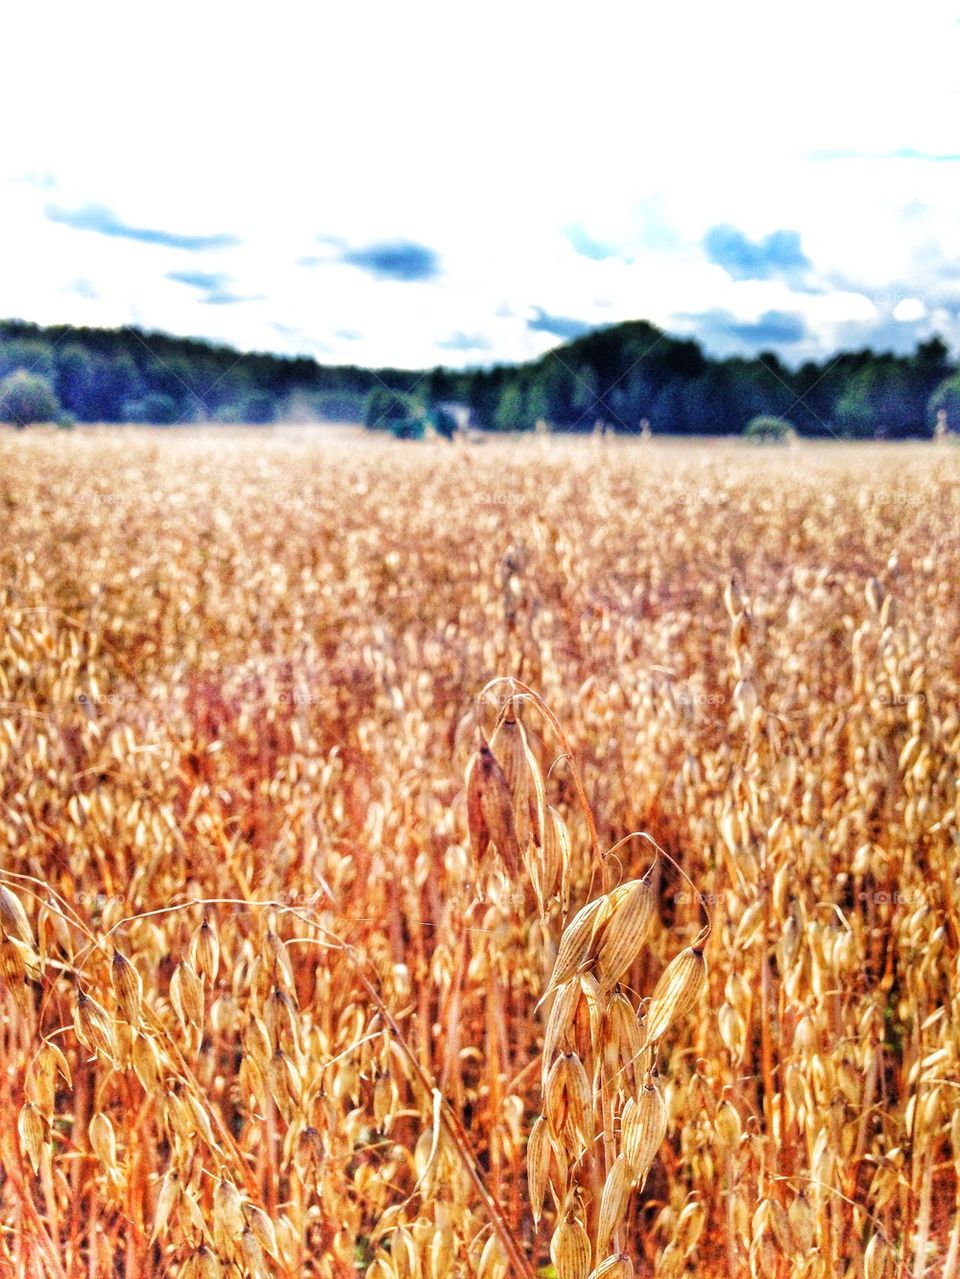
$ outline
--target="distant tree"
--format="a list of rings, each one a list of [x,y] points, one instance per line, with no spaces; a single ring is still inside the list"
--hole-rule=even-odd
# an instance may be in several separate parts
[[[145,373],[150,390],[162,392],[177,401],[189,401],[202,399],[202,394],[208,385],[204,375],[203,362],[199,360],[191,361],[186,354],[165,354],[163,358],[156,358],[149,361]]]
[[[321,392],[310,397],[298,392],[291,408],[292,420],[314,420],[318,417],[330,421],[357,422],[363,420],[365,408],[365,398],[358,393],[347,390]]]
[[[61,407],[50,381],[46,378],[19,368],[0,381],[0,420],[13,423],[20,428],[32,423],[57,421],[61,414]]]
[[[686,422],[691,433],[717,435],[736,429],[736,424],[731,411],[731,381],[729,373],[721,366],[714,366],[701,376],[683,381]]]
[[[612,389],[605,398],[617,420],[627,428],[633,430],[640,419],[648,413],[656,388],[654,380],[640,367],[629,369],[628,373],[618,382],[614,381]]]
[[[795,434],[795,428],[792,423],[780,417],[772,415],[757,415],[746,424],[743,433],[745,437],[755,441],[783,441],[790,438],[791,434]]]
[[[550,353],[539,362],[536,371],[536,383],[539,395],[544,396],[543,413],[537,414],[552,422],[566,424],[572,423],[578,415],[575,408],[576,380],[574,373],[561,359]]]
[[[363,423],[369,429],[390,429],[393,423],[400,422],[412,416],[413,406],[410,397],[403,393],[384,387],[376,387],[369,394],[364,408]]]
[[[942,381],[931,395],[928,406],[928,416],[931,427],[936,420],[939,412],[944,411],[946,415],[947,428],[953,432],[960,430],[960,371]]]
[[[653,401],[649,417],[653,429],[660,433],[669,434],[687,431],[686,406],[683,391],[683,382],[679,379],[666,382],[657,393]]]
[[[851,375],[841,395],[836,404],[835,413],[838,423],[847,435],[857,438],[867,438],[873,434],[877,421],[877,413],[871,396],[876,378],[873,366],[868,366]]]
[[[66,410],[83,420],[91,420],[88,412],[90,405],[95,365],[94,359],[84,347],[78,344],[67,344],[57,352],[55,388],[59,399]]]
[[[755,357],[719,360],[708,357],[695,340],[675,338],[640,320],[595,329],[528,364],[456,371],[436,368],[428,372],[321,365],[309,358],[246,354],[213,343],[133,330],[46,328],[20,321],[0,321],[0,381],[19,369],[47,380],[66,412],[83,421],[113,422],[222,419],[235,414],[243,420],[270,420],[277,407],[306,421],[324,417],[364,422],[386,430],[401,422],[421,423],[427,415],[423,405],[454,401],[470,405],[474,421],[487,428],[530,431],[541,420],[587,432],[597,417],[633,428],[641,418],[649,418],[656,433],[734,433],[756,415],[788,416],[804,435],[827,434],[838,428],[854,436],[871,436],[882,428],[893,438],[932,429],[932,397],[956,371],[945,343],[937,336],[919,344],[911,356],[855,350],[792,370],[769,351]],[[951,401],[950,420],[956,430],[960,416]]]
[[[494,424],[499,405],[499,399],[509,371],[499,367],[477,370],[472,374],[465,398],[471,409],[474,419],[484,427],[489,427]]]
[[[412,417],[395,420],[391,423],[390,430],[394,438],[402,440],[418,440],[422,438],[425,432],[425,422],[422,418]]]
[[[238,407],[239,419],[244,422],[252,424],[266,424],[274,421],[276,417],[276,408],[273,396],[265,391],[252,391],[245,396]]]
[[[169,425],[174,423],[181,417],[177,401],[171,396],[159,391],[149,391],[141,399],[128,402],[125,407],[124,418],[130,422],[154,425]]]
[[[949,347],[938,334],[925,342],[919,343],[912,359],[917,368],[930,371],[943,377],[949,370]]]
[[[504,431],[514,431],[523,429],[523,414],[524,408],[522,391],[517,381],[513,380],[508,383],[502,392],[493,423],[497,430]]]
[[[591,365],[583,365],[573,370],[573,379],[571,413],[572,420],[583,430],[591,428],[597,416],[605,414],[606,410],[600,399],[598,374]]]
[[[397,439],[421,439],[426,429],[427,416],[424,406],[409,393],[378,387],[370,392],[364,412],[364,424],[369,429],[387,429]]]
[[[54,384],[56,371],[53,356],[49,341],[45,338],[32,338],[22,337],[0,342],[0,377],[6,377],[9,373],[21,370],[35,374]]]
[[[802,433],[811,435],[826,434],[834,415],[834,404],[833,385],[829,371],[825,371],[814,361],[805,361],[790,380],[795,397],[784,406],[784,411],[788,412]]]
[[[876,365],[871,401],[875,410],[877,422],[876,429],[891,437],[901,437],[923,430],[924,405],[922,399],[918,403],[913,391],[911,373],[907,361],[892,359]]]
[[[430,421],[435,431],[443,438],[449,440],[453,438],[457,430],[457,421],[451,412],[437,405],[430,414]]]
[[[655,353],[669,377],[697,378],[707,371],[709,363],[698,343],[694,340],[677,341],[672,339],[665,342],[662,356],[660,350]]]
[[[94,361],[92,396],[88,409],[90,415],[87,420],[109,422],[121,422],[127,420],[124,410],[127,403],[145,393],[147,388],[143,385],[136,363],[129,353],[121,353],[114,357],[99,357]]]
[[[782,377],[773,371],[762,354],[756,361],[737,357],[727,358],[721,365],[724,382],[725,433],[739,433],[743,423],[760,414],[777,414],[795,399],[788,376]]]
[[[548,418],[550,410],[550,398],[547,387],[541,378],[534,376],[527,390],[524,400],[522,419],[524,429],[533,429],[537,421]]]

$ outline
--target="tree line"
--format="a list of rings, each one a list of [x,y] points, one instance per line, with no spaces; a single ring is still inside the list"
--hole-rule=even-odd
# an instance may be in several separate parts
[[[497,432],[544,428],[588,432],[599,423],[613,431],[709,435],[738,434],[756,420],[776,420],[804,435],[901,438],[931,434],[940,410],[954,429],[960,427],[960,374],[943,340],[933,336],[908,356],[863,349],[789,368],[771,351],[752,358],[711,358],[695,340],[676,338],[641,320],[593,331],[529,363],[460,371],[435,368],[424,372],[318,364],[313,358],[241,353],[227,346],[133,329],[78,329],[0,321],[0,419],[22,425],[36,421],[170,424],[209,421],[263,424],[278,420],[350,420],[405,436],[420,435],[428,424],[448,435],[467,417],[476,427]]]

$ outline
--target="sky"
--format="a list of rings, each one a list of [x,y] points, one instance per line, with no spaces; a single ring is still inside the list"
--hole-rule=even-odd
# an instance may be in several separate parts
[[[0,81],[0,317],[113,328],[127,324],[338,363],[404,367],[469,366],[530,359],[595,326],[639,318],[699,340],[711,354],[734,355],[773,349],[789,364],[862,345],[905,352],[936,332],[960,350],[960,3],[812,0],[803,6],[724,0],[724,4],[541,0],[377,3],[166,4],[160,8],[89,2],[16,6],[4,14],[4,69]]]

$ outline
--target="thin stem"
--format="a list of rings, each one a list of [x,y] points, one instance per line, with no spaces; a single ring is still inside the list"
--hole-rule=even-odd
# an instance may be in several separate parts
[[[704,896],[693,882],[685,870],[646,832],[636,831],[625,836],[621,839],[607,852],[606,857],[610,859],[625,843],[634,838],[644,839],[652,845],[659,856],[663,857],[682,877],[690,887],[695,895],[703,912],[706,922],[694,944],[705,944],[709,937],[712,930],[712,918]],[[653,869],[652,865],[647,873]]]
[[[509,1259],[513,1273],[529,1279],[537,1279],[532,1266],[519,1246],[501,1209],[481,1178],[467,1137],[457,1116],[427,1075],[416,1056],[409,1047],[398,1024],[386,1006],[377,989],[362,970],[360,960],[353,948],[330,932],[323,925],[319,925],[331,946],[342,951],[350,961],[357,978],[383,1018],[399,1047],[426,1093],[433,1098],[440,1120],[444,1125],[467,1173],[480,1196]]]

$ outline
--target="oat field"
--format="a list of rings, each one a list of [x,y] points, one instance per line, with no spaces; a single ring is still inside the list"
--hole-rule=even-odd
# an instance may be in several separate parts
[[[960,453],[947,446],[744,445],[535,439],[470,446],[408,445],[316,430],[162,432],[134,429],[3,434],[0,446],[0,1276],[389,1279],[849,1277],[955,1279],[960,1271],[960,848]]]

